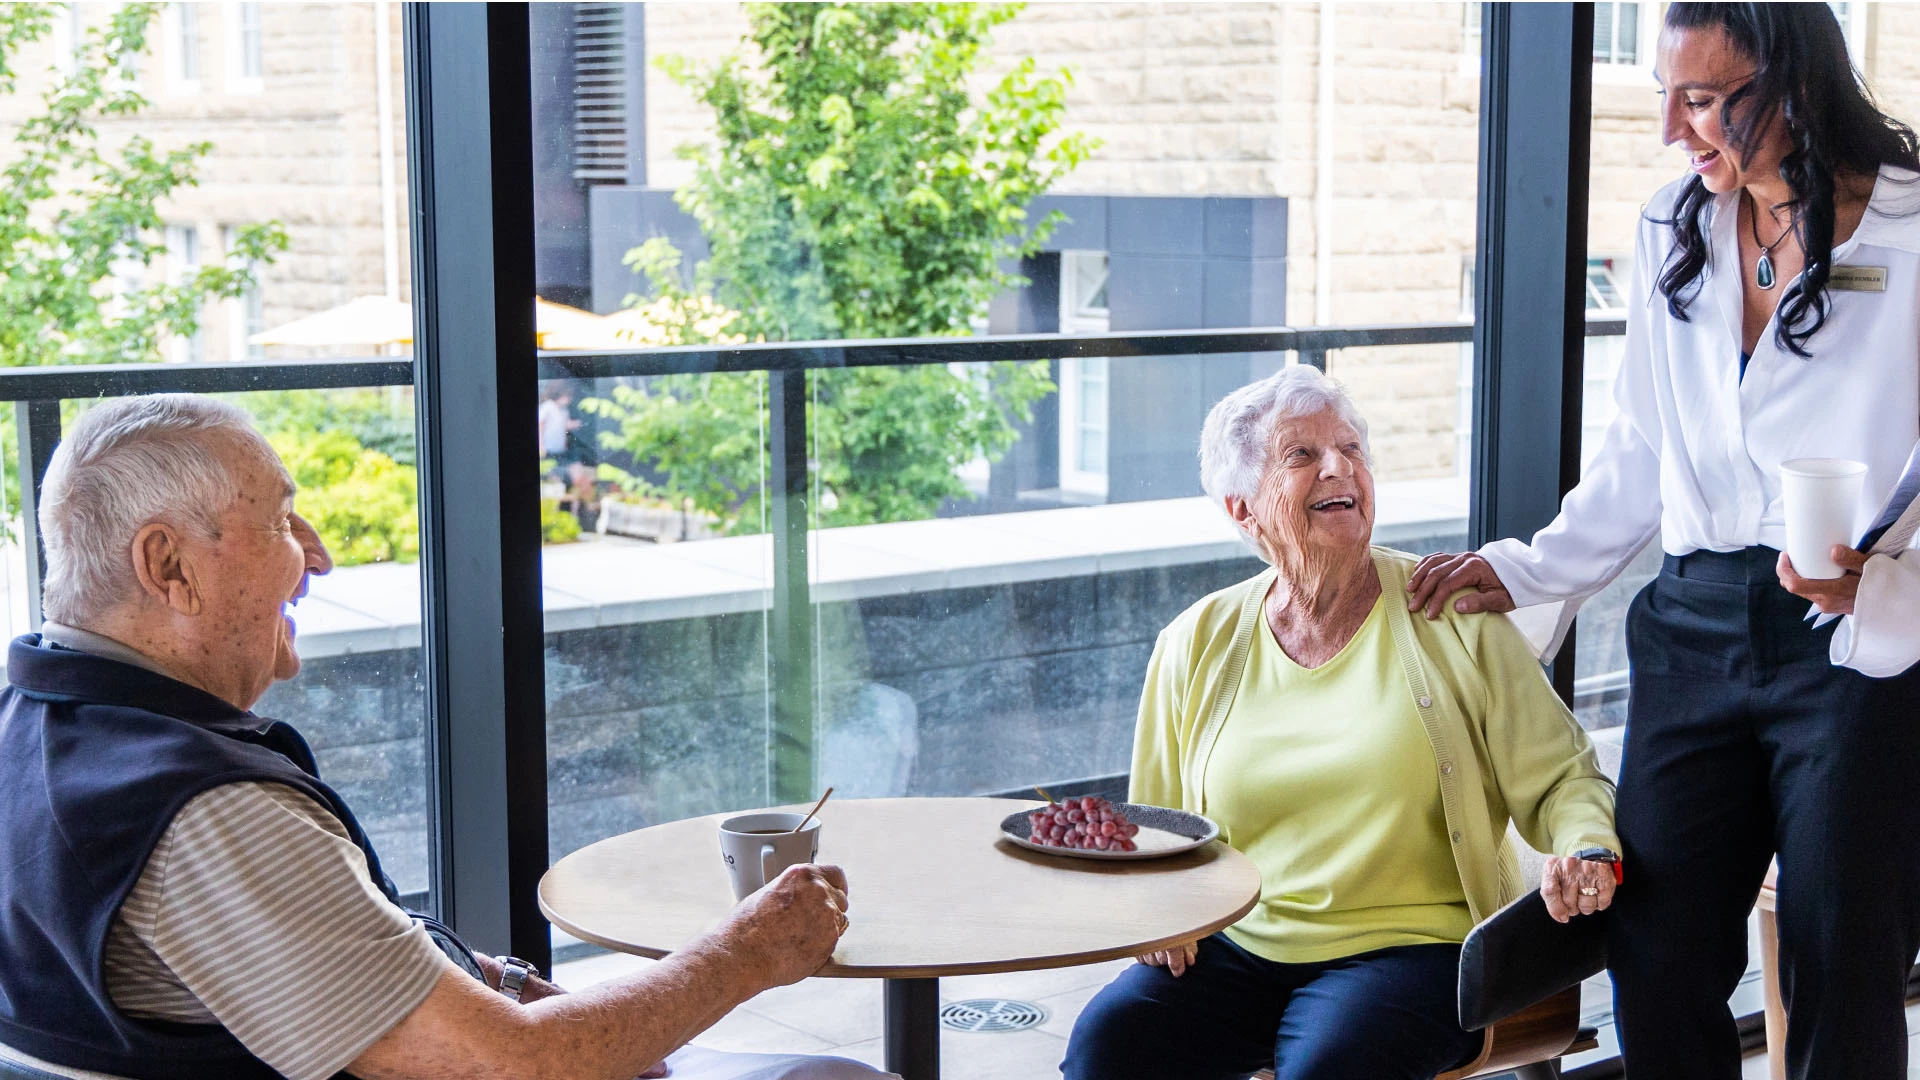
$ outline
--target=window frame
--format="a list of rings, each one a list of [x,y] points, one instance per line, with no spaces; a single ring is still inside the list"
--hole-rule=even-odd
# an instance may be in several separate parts
[[[198,95],[202,90],[202,67],[204,58],[200,37],[200,4],[175,2],[166,4],[161,13],[161,39],[164,52],[164,92],[169,96],[181,97]]]
[[[248,0],[229,0],[223,5],[224,43],[224,91],[229,94],[257,94],[264,90],[264,43],[263,22],[265,4]]]

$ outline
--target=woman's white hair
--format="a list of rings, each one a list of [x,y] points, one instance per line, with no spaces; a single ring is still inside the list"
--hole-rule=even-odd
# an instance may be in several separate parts
[[[1362,450],[1371,463],[1367,424],[1343,386],[1313,366],[1300,364],[1283,368],[1275,374],[1231,392],[1213,407],[1204,423],[1199,450],[1201,483],[1208,496],[1218,505],[1228,496],[1254,497],[1271,452],[1275,428],[1280,421],[1305,417],[1330,408],[1359,434]]]
[[[150,523],[164,522],[205,539],[217,538],[219,517],[240,498],[239,481],[220,452],[220,435],[255,444],[277,466],[278,457],[240,409],[215,399],[186,393],[119,398],[85,411],[55,449],[43,482],[37,517],[46,554],[43,609],[46,619],[81,627],[129,598],[138,586],[130,560],[134,534]]]

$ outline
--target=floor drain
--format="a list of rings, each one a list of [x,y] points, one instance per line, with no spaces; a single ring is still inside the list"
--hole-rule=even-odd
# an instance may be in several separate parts
[[[975,999],[951,1003],[944,1006],[939,1013],[941,1025],[948,1030],[968,1032],[1008,1032],[1028,1029],[1043,1023],[1049,1015],[1046,1009],[1039,1005],[1023,1001],[1004,999]]]

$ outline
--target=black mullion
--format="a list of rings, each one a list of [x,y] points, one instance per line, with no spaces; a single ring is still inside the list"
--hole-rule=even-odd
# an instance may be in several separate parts
[[[433,866],[437,903],[444,917],[478,948],[514,953],[544,967],[550,960],[549,930],[537,907],[537,885],[547,863],[547,803],[536,413],[530,49],[528,10],[520,5],[412,4],[406,7],[409,162],[412,199],[424,615],[423,640],[437,844]]]
[[[1584,305],[1591,108],[1592,4],[1483,4],[1483,50],[1476,288],[1473,460],[1468,542],[1475,547],[1499,537],[1527,537],[1555,518],[1562,496],[1577,483],[1580,459],[1580,419],[1586,325]],[[1571,703],[1574,644],[1569,636],[1553,669],[1555,687]]]
[[[770,793],[775,803],[807,800],[812,790],[815,687],[813,618],[809,581],[809,491],[807,405],[807,373],[799,369],[768,374],[770,453],[768,491],[773,552],[773,585],[768,637],[771,729]]]
[[[16,402],[15,414],[21,501],[22,546],[26,561],[26,581],[29,629],[38,632],[42,623],[42,588],[45,570],[45,551],[37,517],[45,475],[55,448],[62,436],[61,402],[57,399]]]

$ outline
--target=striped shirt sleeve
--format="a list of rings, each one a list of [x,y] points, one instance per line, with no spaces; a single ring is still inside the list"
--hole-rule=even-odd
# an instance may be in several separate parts
[[[368,878],[365,859],[333,816],[311,798],[282,784],[236,783],[211,789],[188,802],[175,817],[125,904],[108,941],[109,992],[123,1009],[171,1019],[216,1020],[261,1060],[292,1080],[324,1080],[342,1069],[414,1009],[450,964],[421,927],[380,893]]]

